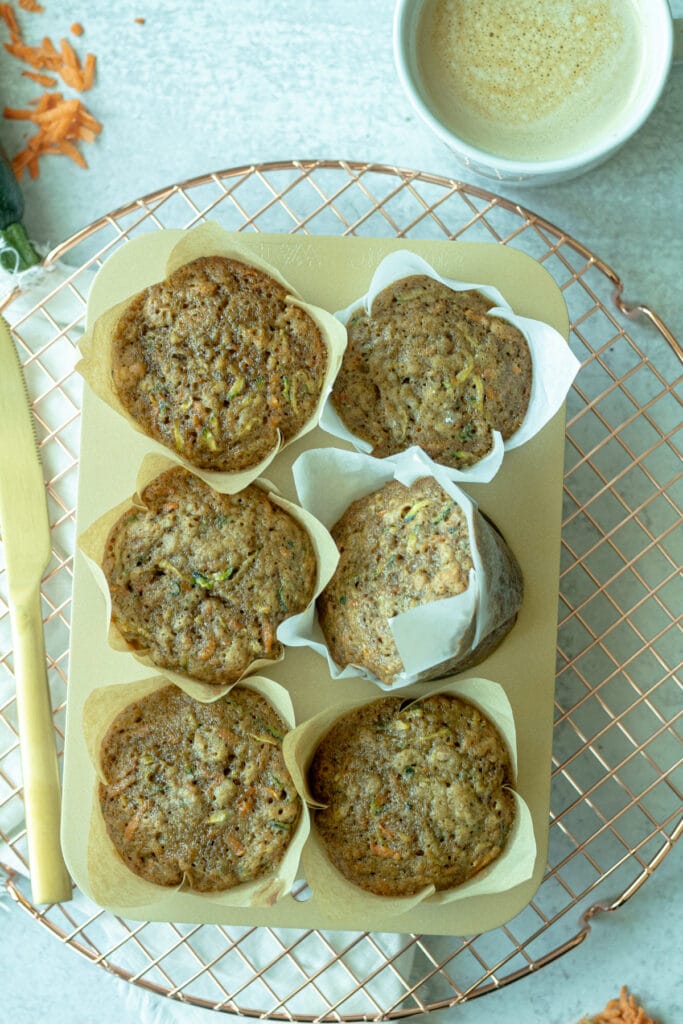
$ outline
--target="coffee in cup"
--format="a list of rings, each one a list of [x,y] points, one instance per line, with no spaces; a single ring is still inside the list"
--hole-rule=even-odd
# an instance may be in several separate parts
[[[665,0],[487,0],[398,0],[395,24],[395,57],[404,86],[417,109],[468,166],[488,176],[535,183],[572,176],[603,160],[641,125],[660,94],[669,69],[672,47],[672,19]]]

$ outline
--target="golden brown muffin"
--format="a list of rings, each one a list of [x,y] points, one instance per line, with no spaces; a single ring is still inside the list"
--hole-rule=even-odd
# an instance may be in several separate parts
[[[384,683],[391,684],[404,668],[388,620],[419,605],[455,596],[467,589],[473,563],[468,524],[463,511],[433,478],[426,477],[407,487],[396,480],[352,503],[331,531],[341,555],[334,576],[317,599],[318,618],[333,661],[342,668],[350,664],[367,668]],[[470,647],[431,673],[423,678],[440,676],[483,660],[503,638],[514,623],[522,596],[521,572],[503,539],[477,514],[476,521],[490,567],[489,582],[497,589],[492,598],[504,609],[497,618],[503,627],[488,636],[470,653]]]
[[[308,534],[286,511],[271,502],[265,492],[253,485],[234,495],[219,494],[190,472],[178,466],[159,475],[142,492],[143,509],[131,509],[116,522],[107,539],[103,567],[112,600],[112,621],[125,640],[136,649],[145,650],[157,666],[172,669],[211,684],[228,684],[239,678],[251,662],[260,658],[277,659],[283,650],[275,635],[282,620],[303,610],[314,596],[317,560]]]
[[[428,276],[416,275],[394,282],[376,296],[369,316],[362,308],[352,314],[347,324],[348,344],[332,393],[332,403],[350,431],[373,446],[373,456],[384,457],[418,444],[436,462],[462,469],[480,460],[492,448],[494,428],[507,440],[519,427],[529,405],[532,374],[531,356],[525,339],[517,328],[503,320],[486,315],[493,304],[477,291],[456,292]]]
[[[115,327],[112,351],[113,388],[124,407],[146,433],[196,466],[209,470],[236,471],[258,464],[276,445],[278,429],[285,441],[297,434],[314,413],[322,388],[328,358],[321,332],[309,314],[288,300],[285,288],[265,273],[231,258],[212,256],[198,258],[175,271],[165,280],[144,290],[132,300]]]
[[[408,896],[431,884],[439,891],[460,885],[498,857],[504,848],[515,814],[509,753],[496,728],[475,706],[443,693],[404,707],[407,702],[398,696],[381,699],[344,715],[329,731],[316,750],[307,776],[312,796],[326,807],[315,812],[314,823],[331,862],[347,879],[366,890],[382,896]]]
[[[228,695],[211,704],[199,703],[171,685],[127,706],[114,720],[101,745],[101,766],[105,781],[99,784],[99,802],[109,836],[124,863],[134,873],[157,885],[177,887],[184,882],[197,892],[216,892],[267,875],[277,868],[289,844],[302,807],[282,758],[281,743],[287,727],[269,703],[255,692],[237,686]]]

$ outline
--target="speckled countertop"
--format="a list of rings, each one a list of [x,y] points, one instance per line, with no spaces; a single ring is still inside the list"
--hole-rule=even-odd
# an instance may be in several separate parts
[[[391,38],[393,0],[233,0],[229,3],[129,0],[80,2],[44,0],[44,14],[21,14],[29,39],[66,36],[72,21],[81,21],[86,31],[77,45],[99,55],[97,84],[83,99],[105,128],[95,144],[84,148],[90,167],[84,172],[63,158],[45,160],[39,180],[25,182],[26,226],[36,242],[52,246],[118,205],[173,182],[228,167],[280,159],[337,158],[391,164],[456,177],[495,191],[492,183],[461,172],[446,149],[419,121],[404,97],[394,71]],[[542,215],[584,243],[620,274],[627,299],[649,304],[680,337],[683,320],[683,131],[683,71],[676,67],[656,111],[634,139],[609,162],[580,179],[536,190],[499,186],[497,191]],[[683,934],[674,901],[681,888],[681,853],[677,850],[619,913],[599,916],[582,946],[539,972],[484,998],[429,1016],[435,1023],[456,1018],[465,1024],[501,1019],[536,1024],[570,1024],[586,1012],[599,1009],[626,982],[641,996],[652,1013],[667,1024],[683,1020],[680,984]],[[55,1024],[139,1020],[210,1021],[209,1013],[147,996],[80,959],[16,908],[0,904],[0,1021],[33,1024],[47,1013]],[[23,106],[36,88],[21,76],[18,62],[0,54],[0,92],[6,105]],[[24,136],[23,123],[1,124],[4,148],[14,153]],[[683,15],[683,0],[672,0],[673,14]]]

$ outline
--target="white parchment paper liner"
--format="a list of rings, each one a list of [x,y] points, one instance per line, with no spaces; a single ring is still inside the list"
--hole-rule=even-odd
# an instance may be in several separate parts
[[[177,466],[176,462],[165,455],[149,454],[143,459],[136,480],[136,493],[96,520],[78,539],[77,543],[105,599],[109,646],[116,651],[130,653],[139,662],[180,687],[198,701],[210,702],[228,691],[234,683],[225,685],[210,684],[156,664],[145,650],[138,650],[128,643],[112,621],[112,604],[108,584],[102,568],[107,538],[114,524],[129,510],[145,507],[140,494],[151,481],[168,470]],[[276,632],[277,639],[283,644],[287,643],[285,625],[291,622],[290,628],[297,630],[305,627],[310,614],[314,612],[315,600],[331,578],[337,565],[339,555],[335,544],[325,527],[308,511],[282,498],[272,484],[263,479],[252,481],[268,494],[271,501],[290,514],[307,533],[313,546],[316,559],[316,577],[314,594],[306,609],[281,623]],[[284,658],[282,653],[277,659],[257,659],[247,666],[237,682],[266,666],[274,664]]]
[[[177,888],[161,886],[143,879],[128,868],[119,856],[108,835],[99,805],[97,782],[104,781],[100,759],[101,744],[112,721],[128,705],[168,685],[168,678],[157,676],[126,684],[116,684],[94,690],[87,700],[83,710],[83,731],[86,744],[97,777],[93,797],[88,845],[88,875],[95,901],[104,906],[138,907],[161,903],[177,892],[192,893],[199,899],[231,907],[271,906],[289,892],[297,876],[297,870],[302,850],[310,831],[310,820],[303,793],[297,790],[302,801],[302,812],[285,854],[276,871],[268,875],[224,891],[208,893],[196,892],[184,882]],[[283,687],[271,680],[253,675],[239,684],[260,694],[272,705],[291,730],[296,722],[291,699]],[[218,700],[225,694],[216,694],[213,699]]]
[[[456,291],[477,290],[495,304],[486,314],[507,321],[519,329],[527,341],[532,358],[532,383],[529,405],[523,421],[517,431],[504,443],[499,431],[493,431],[494,448],[473,466],[459,470],[442,465],[443,472],[453,481],[488,482],[494,477],[502,462],[504,452],[519,447],[540,431],[561,406],[581,365],[559,332],[544,322],[516,315],[501,293],[493,286],[467,283],[443,277],[421,257],[404,249],[390,254],[381,261],[372,278],[368,292],[334,315],[346,326],[351,314],[362,306],[368,314],[378,293],[394,282],[410,275],[427,275]],[[319,421],[322,429],[350,443],[360,452],[371,453],[372,445],[351,433],[328,398]]]
[[[285,442],[280,441],[267,456],[254,466],[242,470],[229,472],[202,469],[147,434],[121,403],[113,387],[111,368],[111,348],[114,329],[125,309],[138,292],[134,292],[102,314],[87,330],[80,341],[81,358],[75,367],[99,398],[123,417],[135,431],[146,437],[151,451],[163,454],[191,470],[220,492],[235,493],[257,478],[281,450],[316,427],[324,405],[340,366],[346,343],[346,330],[337,318],[324,309],[305,302],[278,270],[254,254],[238,246],[217,223],[206,222],[190,230],[171,251],[166,266],[165,278],[182,266],[201,256],[217,255],[235,259],[263,271],[279,282],[288,292],[288,301],[307,312],[319,328],[327,351],[327,366],[319,400],[313,414],[298,433]]]
[[[331,918],[363,920],[372,929],[372,912],[385,916],[404,913],[422,901],[438,905],[451,903],[464,898],[502,893],[532,877],[536,856],[536,845],[531,814],[526,803],[518,793],[513,791],[516,808],[515,820],[503,852],[497,859],[472,878],[452,889],[437,892],[430,885],[411,897],[384,897],[366,891],[346,879],[330,862],[315,827],[315,816],[302,856],[305,876],[320,906]],[[518,759],[516,733],[512,708],[503,688],[498,683],[482,678],[463,680],[445,680],[425,693],[417,690],[404,693],[406,700],[412,697],[418,702],[434,694],[443,693],[459,697],[475,705],[497,727],[510,753],[513,780],[517,778]],[[328,708],[298,726],[286,736],[282,746],[285,760],[298,791],[302,793],[313,811],[321,805],[313,799],[307,781],[308,770],[319,743],[338,719],[361,705],[375,702],[374,701],[351,701]]]
[[[379,489],[394,478],[408,487],[422,477],[432,476],[463,511],[466,516],[474,565],[467,589],[461,594],[417,607],[393,617],[389,622],[404,668],[392,684],[385,683],[367,669],[354,664],[341,668],[332,659],[313,607],[295,621],[287,620],[282,626],[284,642],[291,646],[309,646],[326,659],[333,679],[362,676],[385,690],[394,690],[418,681],[453,673],[461,662],[466,668],[465,660],[487,636],[509,619],[520,604],[516,599],[514,608],[500,586],[493,586],[492,570],[500,560],[498,536],[478,511],[477,504],[451,480],[442,467],[433,462],[420,448],[413,447],[398,455],[381,460],[359,453],[330,448],[310,450],[299,456],[292,469],[298,496],[303,506],[329,529],[334,525],[352,502]]]

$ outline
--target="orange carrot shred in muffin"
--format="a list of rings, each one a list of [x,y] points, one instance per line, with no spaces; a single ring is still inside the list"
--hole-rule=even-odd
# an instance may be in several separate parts
[[[31,13],[40,13],[44,12],[44,6],[35,0],[19,0],[19,6],[24,10]]]
[[[79,22],[75,22],[71,25],[70,29],[72,33],[77,36],[81,36],[83,34],[84,30],[83,26]]]

